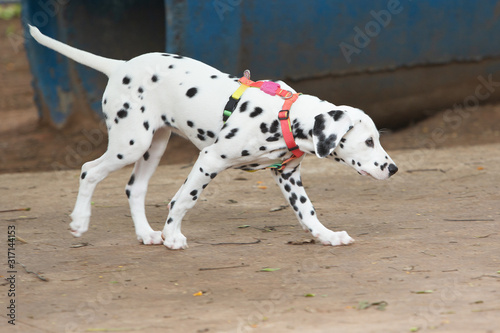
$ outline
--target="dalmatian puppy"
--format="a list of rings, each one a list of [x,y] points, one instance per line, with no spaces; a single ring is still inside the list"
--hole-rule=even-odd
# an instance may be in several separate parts
[[[229,168],[248,170],[259,170],[288,159],[292,155],[284,141],[277,115],[283,104],[282,98],[267,94],[256,88],[250,88],[245,91],[236,109],[224,124],[222,114],[228,99],[240,85],[237,78],[198,61],[178,55],[165,53],[148,53],[126,61],[109,59],[76,49],[44,35],[36,27],[30,26],[30,33],[38,42],[82,64],[106,74],[109,80],[102,99],[102,107],[109,133],[108,150],[99,158],[83,165],[80,177],[80,186],[70,225],[72,234],[78,237],[88,230],[91,213],[91,198],[97,184],[111,172],[135,162],[135,166],[126,187],[126,191],[138,240],[145,244],[163,244],[170,249],[187,249],[186,237],[181,233],[181,222],[187,211],[193,207],[207,185],[221,172]],[[306,154],[287,163],[282,170],[271,169],[271,174],[293,209],[302,227],[325,245],[346,245],[354,241],[345,231],[335,232],[328,229],[319,221],[315,210],[304,189],[300,174],[300,164],[305,155],[315,155],[320,158],[328,158],[350,166],[360,174],[383,180],[395,174],[398,169],[379,143],[379,134],[372,120],[361,110],[347,106],[337,106],[313,96],[304,94],[299,97],[290,111],[291,127],[296,144]],[[190,140],[201,152],[186,180],[169,203],[169,213],[163,231],[154,231],[148,223],[145,212],[145,198],[149,180],[166,148],[171,133],[176,133]],[[292,88],[278,80],[282,88],[294,92]]]

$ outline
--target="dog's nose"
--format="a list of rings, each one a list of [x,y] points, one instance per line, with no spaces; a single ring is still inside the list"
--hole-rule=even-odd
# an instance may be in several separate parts
[[[393,175],[398,171],[398,167],[394,164],[391,163],[388,167],[389,175],[389,177]]]

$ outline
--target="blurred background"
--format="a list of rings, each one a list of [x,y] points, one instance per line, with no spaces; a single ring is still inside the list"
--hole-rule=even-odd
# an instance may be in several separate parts
[[[208,1],[139,0],[24,0],[20,1],[0,1],[0,46],[1,50],[0,95],[0,172],[36,171],[78,168],[85,162],[101,155],[107,146],[106,128],[102,125],[100,100],[107,80],[104,75],[74,62],[36,43],[25,31],[27,22],[37,26],[44,33],[68,44],[106,57],[128,59],[146,52],[163,51],[185,55],[207,63],[227,73],[240,76],[245,69],[251,69],[253,79],[282,79],[301,92],[315,95],[336,104],[348,104],[365,110],[383,132],[383,144],[389,149],[433,149],[446,146],[500,142],[500,109],[497,104],[500,98],[500,44],[495,41],[500,34],[500,1],[433,0],[281,1],[221,0]],[[168,163],[189,163],[197,154],[196,149],[183,139],[174,138],[166,153]]]

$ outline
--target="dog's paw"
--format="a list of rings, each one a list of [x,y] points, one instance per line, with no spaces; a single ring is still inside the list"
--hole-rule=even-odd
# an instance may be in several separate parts
[[[347,245],[352,244],[355,240],[349,236],[346,231],[335,232],[330,230],[326,230],[318,235],[314,235],[319,238],[319,239],[323,245],[332,245],[330,246]]]
[[[83,233],[85,233],[88,229],[89,221],[88,217],[87,219],[76,219],[71,222],[69,226],[71,234],[76,237],[81,237]]]
[[[137,239],[142,243],[145,245],[156,245],[163,244],[162,232],[160,231],[155,231],[151,230],[151,231],[145,233],[137,234]]]
[[[163,240],[163,244],[168,248],[174,250],[182,249],[186,249],[188,248],[187,241],[186,237],[182,234],[181,233],[171,234],[167,234],[167,236],[165,236],[162,232],[161,236]]]

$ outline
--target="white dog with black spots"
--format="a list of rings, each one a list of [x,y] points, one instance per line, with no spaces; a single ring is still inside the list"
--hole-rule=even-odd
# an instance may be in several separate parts
[[[103,112],[109,133],[108,150],[99,158],[83,165],[80,180],[80,186],[70,225],[72,234],[78,237],[88,230],[91,213],[91,198],[97,184],[111,172],[130,164],[135,163],[126,191],[138,240],[145,244],[162,244],[171,249],[187,249],[186,237],[181,233],[181,222],[187,211],[193,207],[205,188],[218,174],[226,169],[259,170],[288,159],[292,155],[284,141],[277,115],[283,104],[282,98],[267,94],[258,89],[247,89],[234,112],[224,124],[222,114],[228,99],[240,85],[237,78],[196,60],[168,53],[148,53],[126,61],[104,58],[69,46],[44,35],[35,27],[30,26],[30,33],[38,42],[80,63],[106,74],[109,80],[102,99]],[[359,109],[347,106],[337,106],[313,96],[304,94],[297,99],[290,112],[293,138],[304,155],[287,163],[283,170],[271,169],[271,174],[292,207],[302,227],[326,245],[348,245],[354,241],[345,231],[335,232],[328,229],[318,220],[316,212],[304,189],[300,175],[300,164],[305,155],[310,154],[322,158],[330,158],[352,167],[360,174],[383,180],[393,175],[398,169],[379,143],[379,134],[371,118]],[[169,213],[163,231],[154,231],[146,220],[145,199],[149,180],[158,165],[172,131],[188,139],[200,150],[199,157],[184,183],[169,204]],[[282,89],[295,91],[283,82],[278,81]]]

